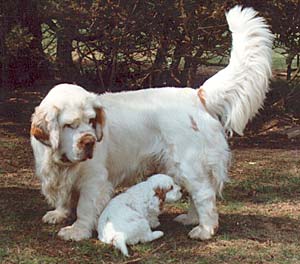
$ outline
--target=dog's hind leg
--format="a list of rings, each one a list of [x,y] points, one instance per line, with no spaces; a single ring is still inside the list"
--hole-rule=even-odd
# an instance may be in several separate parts
[[[216,190],[214,186],[210,181],[209,176],[204,177],[204,174],[201,174],[201,178],[191,178],[191,174],[189,174],[188,182],[185,184],[190,196],[193,201],[191,204],[194,205],[195,211],[191,208],[188,214],[184,216],[179,216],[187,222],[195,224],[199,223],[199,225],[192,229],[189,234],[191,238],[204,240],[209,239],[214,235],[218,227],[218,215],[216,207]],[[196,211],[197,217],[196,219],[195,212]],[[191,219],[188,218],[191,217]]]
[[[178,216],[176,220],[186,224],[199,224],[188,234],[191,238],[204,240],[209,239],[214,235],[218,226],[218,215],[216,207],[216,194],[218,190],[218,186],[215,181],[211,171],[213,167],[208,165],[206,160],[197,160],[196,155],[188,155],[190,156],[181,157],[181,162],[177,164],[177,171],[175,177],[176,181],[183,185],[189,193],[191,200],[191,207],[188,213],[189,214]]]
[[[214,189],[209,182],[202,182],[198,184],[198,188],[194,188],[190,189],[191,196],[195,204],[195,207],[197,211],[199,219],[199,225],[195,227],[190,231],[189,235],[191,238],[204,240],[209,239],[214,235],[217,230],[218,226],[218,215],[216,205],[216,193]],[[194,185],[197,186],[197,184]]]

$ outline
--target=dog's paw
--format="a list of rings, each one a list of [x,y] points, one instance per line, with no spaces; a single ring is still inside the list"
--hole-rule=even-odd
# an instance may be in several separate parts
[[[216,232],[217,228],[209,227],[208,226],[204,227],[200,226],[196,226],[196,227],[192,229],[189,233],[189,237],[193,239],[207,240],[212,238],[212,237]]]
[[[83,228],[81,228],[73,224],[72,226],[68,226],[63,228],[59,231],[58,235],[61,239],[66,240],[78,241],[90,238],[91,236],[91,231],[87,229]]]
[[[66,211],[56,210],[52,210],[54,211],[49,211],[43,216],[42,220],[44,223],[53,224],[57,224],[63,222],[68,216],[68,215]]]
[[[199,224],[199,221],[197,217],[191,217],[190,215],[186,214],[182,214],[178,216],[173,219],[175,221],[180,223],[184,225],[195,225]]]

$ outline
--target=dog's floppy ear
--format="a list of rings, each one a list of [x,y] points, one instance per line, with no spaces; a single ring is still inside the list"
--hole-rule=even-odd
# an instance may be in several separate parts
[[[103,135],[103,128],[105,124],[105,113],[103,107],[97,106],[95,108],[96,116],[95,121],[96,119],[95,126],[97,140],[99,143],[102,139]]]
[[[155,196],[157,196],[160,202],[160,206],[159,204],[160,210],[162,210],[164,201],[165,201],[166,197],[167,190],[159,187],[158,187],[154,190],[155,192]]]
[[[31,131],[30,130],[31,135],[35,137],[36,139],[45,145],[52,148],[53,149],[57,149],[59,144],[59,128],[57,119],[58,113],[58,109],[55,107],[48,108],[39,106],[35,108],[35,112],[32,116]]]

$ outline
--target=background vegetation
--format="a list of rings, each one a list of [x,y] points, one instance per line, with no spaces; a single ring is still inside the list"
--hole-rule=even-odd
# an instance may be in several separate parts
[[[8,90],[35,86],[39,89],[40,80],[59,82],[66,81],[97,87],[96,91],[136,89],[143,87],[164,86],[188,86],[195,87],[201,84],[211,73],[202,67],[207,66],[223,66],[227,61],[230,45],[230,36],[225,19],[224,12],[236,4],[255,7],[268,21],[277,38],[274,45],[276,54],[286,62],[282,66],[286,68],[285,78],[290,79],[295,78],[299,69],[300,39],[300,2],[296,0],[236,0],[228,1],[218,0],[214,1],[202,0],[174,0],[170,1],[158,0],[89,0],[83,1],[75,0],[15,0],[13,1],[1,1],[0,12],[0,55],[1,77],[0,82],[3,93]]]

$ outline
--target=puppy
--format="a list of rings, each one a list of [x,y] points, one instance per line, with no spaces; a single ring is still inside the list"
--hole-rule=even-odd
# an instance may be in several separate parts
[[[160,224],[158,217],[162,210],[163,202],[173,202],[179,200],[181,197],[180,187],[176,185],[171,177],[163,174],[158,174],[151,177],[146,181],[138,184],[130,188],[125,192],[112,199],[104,210],[99,219],[98,228],[98,236],[101,241],[105,243],[114,245],[117,248],[126,256],[128,256],[128,251],[126,244],[130,245],[147,242],[157,239],[163,236],[163,231],[156,231],[152,232],[151,228],[157,228]]]

